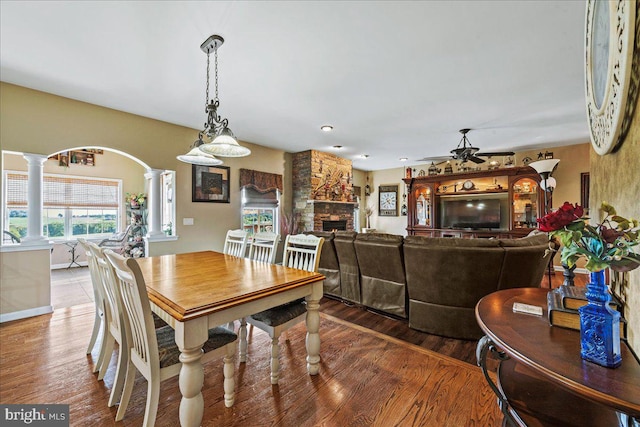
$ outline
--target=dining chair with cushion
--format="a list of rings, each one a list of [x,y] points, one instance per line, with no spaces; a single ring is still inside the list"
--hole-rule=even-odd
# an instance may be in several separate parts
[[[105,305],[106,303],[99,275],[93,255],[90,249],[89,244],[84,238],[78,238],[78,242],[84,252],[87,259],[90,276],[94,295],[95,312],[93,329],[86,353],[90,355],[100,335],[100,345],[98,358],[93,368],[93,373],[98,372],[100,380],[104,376],[104,372],[100,373],[101,368],[105,357],[105,351],[104,347],[107,328],[107,322],[105,318],[105,314],[107,310]]]
[[[242,230],[238,229],[236,230],[229,230],[226,235],[223,251],[226,254],[244,258],[246,253],[246,249],[248,240],[248,233]]]
[[[269,232],[260,232],[253,235],[253,238],[250,246],[249,255],[249,259],[267,263],[274,264],[276,257],[278,244],[280,240],[280,234]],[[240,320],[239,339],[239,358],[240,362],[246,362],[247,339],[246,338],[246,319],[244,318]]]
[[[279,362],[279,337],[284,331],[305,320],[306,316],[306,303],[304,298],[275,307],[247,317],[246,322],[268,333],[271,339],[271,384],[278,384],[280,367]],[[284,266],[313,272],[317,272],[320,259],[320,255],[324,239],[315,235],[289,235],[285,238],[283,261]],[[241,341],[246,339],[246,324],[241,321],[240,334],[241,338],[240,351],[240,361],[246,361],[246,355],[241,353],[246,349],[246,344]]]
[[[145,282],[136,260],[131,258],[125,258],[110,250],[105,250],[105,255],[114,268],[116,288],[121,299],[127,344],[130,350],[123,392],[115,420],[120,421],[124,417],[131,395],[137,370],[147,379],[148,385],[147,400],[143,426],[154,426],[157,413],[161,381],[179,375],[182,364],[178,361],[181,353],[175,342],[175,331],[169,326],[155,329]],[[234,402],[235,385],[234,378],[234,361],[236,334],[222,327],[216,327],[208,331],[209,337],[203,346],[202,362],[224,355],[223,382],[225,406],[230,408]]]

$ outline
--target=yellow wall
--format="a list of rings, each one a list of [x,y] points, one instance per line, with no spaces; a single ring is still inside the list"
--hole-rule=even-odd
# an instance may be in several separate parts
[[[601,216],[598,208],[603,200],[613,205],[621,216],[640,219],[640,98],[636,104],[634,115],[630,130],[621,147],[616,153],[600,156],[592,149],[590,153],[590,175],[591,179],[590,198],[590,218],[598,223]],[[624,292],[626,300],[625,315],[628,322],[628,340],[636,354],[640,354],[640,268],[628,273],[629,280]]]
[[[186,252],[207,249],[221,250],[226,230],[240,228],[240,213],[239,168],[246,168],[285,175],[285,152],[242,142],[252,150],[252,155],[244,158],[226,158],[224,165],[230,167],[230,203],[191,203],[191,166],[175,160],[177,155],[185,153],[197,137],[197,130],[89,104],[1,82],[0,87],[0,115],[2,122],[0,129],[1,150],[47,155],[72,148],[87,147],[103,147],[118,150],[137,158],[153,169],[176,170],[176,232],[180,239],[170,242],[154,243],[150,250],[150,255]],[[5,286],[14,286],[19,278],[10,275],[3,269],[0,278],[0,292],[4,295]],[[25,292],[25,296],[14,295],[15,300],[31,300],[34,305],[28,308],[39,307],[40,299],[27,297]],[[194,218],[194,226],[183,226],[183,218]],[[100,156],[97,157],[95,169],[100,168]],[[48,277],[49,260],[47,256],[45,263]],[[76,167],[70,166],[69,173],[73,174]],[[289,193],[282,195],[286,203]],[[4,185],[0,177],[0,188]],[[47,298],[51,298],[47,287]],[[10,306],[4,304],[0,310]]]
[[[580,173],[589,171],[589,163],[590,143],[580,144],[549,149],[553,154],[554,158],[561,160],[553,174],[558,183],[553,195],[552,207],[557,208],[565,201],[580,202]],[[371,227],[381,232],[406,235],[407,216],[390,217],[378,217],[378,186],[383,185],[398,185],[399,191],[399,208],[402,204],[403,184],[402,179],[405,175],[405,167],[369,172],[369,183],[371,187],[371,195],[366,201],[366,205],[374,208],[374,213],[371,218]],[[536,160],[539,150],[517,152],[514,157],[516,165],[522,165],[522,159],[529,157]],[[411,165],[418,171],[427,170],[429,165]],[[558,266],[560,261],[559,256],[553,259]]]
[[[3,150],[47,155],[74,147],[96,146],[119,150],[134,156],[152,168],[176,170],[176,232],[179,237],[177,241],[160,244],[150,254],[177,253],[206,249],[222,249],[224,236],[228,229],[240,227],[240,212],[239,167],[281,174],[285,172],[285,152],[243,142],[252,150],[252,155],[242,158],[224,158],[224,166],[230,167],[230,203],[191,203],[191,165],[176,161],[176,155],[185,153],[197,137],[197,130],[192,129],[44,93],[5,83],[0,83],[0,113],[2,120],[0,135]],[[183,226],[183,218],[194,218],[194,226]],[[95,171],[100,167],[101,156],[97,156]],[[71,166],[68,172],[72,174],[76,167]],[[290,197],[285,193],[282,198]]]

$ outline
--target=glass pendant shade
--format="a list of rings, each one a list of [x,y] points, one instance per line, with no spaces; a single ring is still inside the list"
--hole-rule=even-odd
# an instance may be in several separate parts
[[[199,149],[206,154],[224,157],[242,157],[250,155],[251,153],[250,149],[239,145],[233,134],[229,128],[225,127],[220,132],[213,140],[212,142],[200,146]]]
[[[205,153],[200,150],[199,147],[194,147],[186,154],[175,157],[180,161],[187,163],[198,165],[209,166],[222,165],[223,161],[211,155]]]

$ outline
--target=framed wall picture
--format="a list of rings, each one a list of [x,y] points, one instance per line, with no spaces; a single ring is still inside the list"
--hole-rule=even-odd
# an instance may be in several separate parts
[[[223,166],[212,166],[192,165],[192,202],[203,202],[230,203],[229,186],[230,168]]]
[[[386,185],[384,186],[379,186],[379,216],[398,216],[398,185]]]

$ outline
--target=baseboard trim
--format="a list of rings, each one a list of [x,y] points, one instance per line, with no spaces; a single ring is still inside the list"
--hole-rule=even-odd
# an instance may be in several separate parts
[[[53,306],[49,305],[48,306],[44,306],[30,309],[13,312],[10,313],[0,314],[0,323],[32,317],[45,314],[53,313]]]

